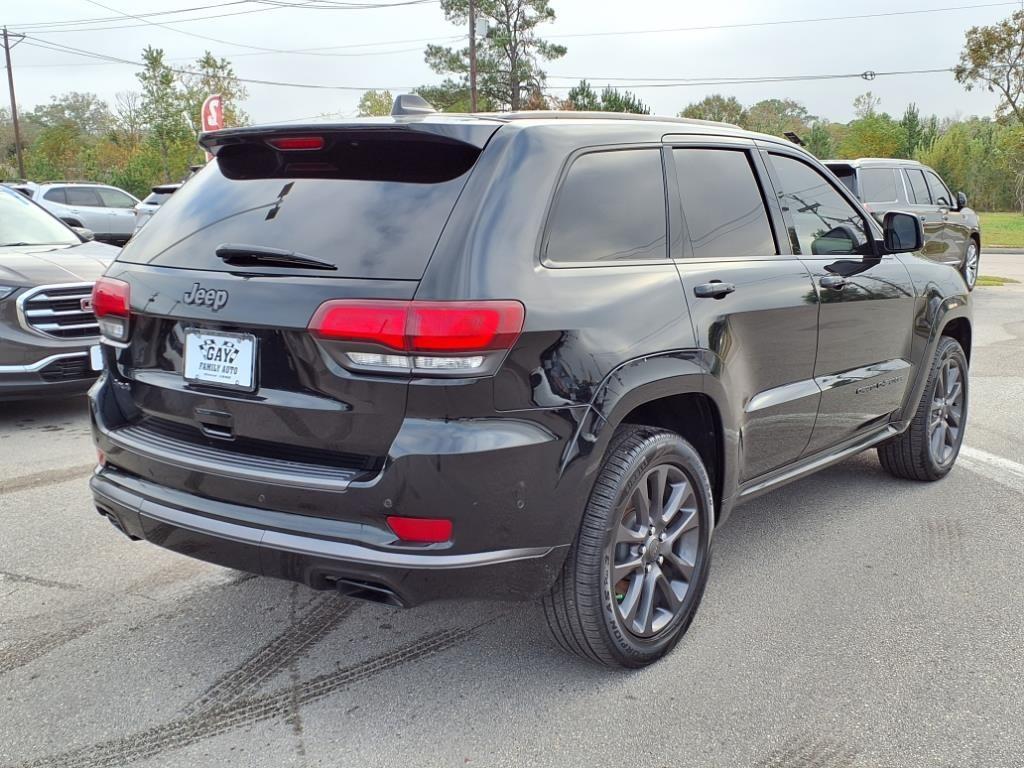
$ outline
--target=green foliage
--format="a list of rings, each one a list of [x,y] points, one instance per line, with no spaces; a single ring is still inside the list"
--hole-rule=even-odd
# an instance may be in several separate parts
[[[395,100],[390,92],[386,90],[381,91],[373,90],[368,90],[362,94],[358,104],[358,114],[360,117],[375,116],[389,116]]]
[[[163,50],[147,46],[142,55],[146,67],[137,75],[142,87],[142,115],[148,129],[147,144],[150,150],[158,153],[164,182],[170,182],[184,175],[191,160],[181,163],[180,159],[184,155],[195,157],[197,151],[183,152],[183,146],[195,147],[195,128],[186,121],[190,105],[184,89],[179,86],[174,71],[165,63]]]
[[[650,114],[650,108],[641,101],[636,95],[629,91],[621,92],[610,86],[606,86],[599,97],[586,80],[581,80],[579,84],[570,90],[567,99],[561,104],[561,108],[576,111],[597,111],[642,114]]]
[[[853,102],[854,110],[855,114],[858,119],[862,119],[875,116],[877,110],[880,105],[881,99],[875,96],[869,91],[856,97]]]
[[[553,44],[537,37],[535,29],[538,25],[555,20],[555,13],[548,0],[475,0],[478,23],[487,22],[488,33],[477,40],[477,73],[478,93],[490,108],[520,110],[530,102],[537,104],[545,101],[536,95],[542,92],[547,79],[545,73],[540,67],[540,62],[561,58],[567,50],[564,46]],[[427,45],[424,58],[432,70],[440,74],[452,75],[443,86],[449,95],[469,87],[469,48],[456,49],[435,45]],[[447,20],[464,28],[468,22],[469,0],[441,0],[441,5]]]
[[[906,146],[906,133],[902,125],[887,115],[871,113],[848,124],[844,137],[839,145],[839,157],[846,158],[871,157],[900,157]]]
[[[911,103],[907,107],[900,121],[904,134],[905,143],[901,155],[906,158],[913,158],[921,145],[924,137],[924,126],[921,121],[919,111],[915,103]]]
[[[815,121],[805,139],[806,149],[820,159],[825,159],[832,158],[835,154],[835,143],[831,134],[826,126],[823,122]]]
[[[792,99],[768,99],[756,103],[747,110],[742,122],[743,127],[755,131],[780,136],[787,132],[794,132],[803,137],[817,117],[810,115],[802,104]]]
[[[746,121],[746,111],[741,104],[734,96],[726,97],[720,94],[713,94],[697,102],[689,104],[679,113],[679,117],[717,121],[741,125]]]
[[[198,133],[202,127],[201,110],[207,96],[219,94],[222,98],[223,118],[224,127],[242,126],[248,123],[248,115],[238,106],[248,95],[247,89],[240,83],[229,61],[223,58],[217,59],[208,50],[185,72],[179,73],[178,78],[181,94],[193,133]]]
[[[25,122],[32,123],[44,129],[64,125],[72,125],[85,134],[96,136],[101,135],[112,128],[113,116],[107,104],[93,93],[71,92],[59,96],[52,96],[49,104],[38,106],[24,116]]]
[[[1024,10],[1017,10],[1008,18],[994,25],[970,28],[965,35],[965,45],[954,73],[956,80],[968,90],[980,86],[991,92],[998,93],[1001,98],[998,114],[1012,116],[1019,122],[1024,122]]]

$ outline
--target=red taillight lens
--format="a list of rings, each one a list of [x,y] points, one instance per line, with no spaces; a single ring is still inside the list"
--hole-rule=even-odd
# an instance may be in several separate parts
[[[130,309],[130,286],[125,282],[113,278],[101,277],[95,282],[92,292],[92,309],[97,318],[102,318],[110,315],[119,316],[128,316]]]
[[[290,137],[271,139],[267,142],[272,146],[279,150],[289,151],[304,150],[309,150],[313,151],[323,149],[325,143],[323,137],[315,136],[305,136],[301,137]]]
[[[453,529],[452,522],[446,519],[418,518],[399,516],[388,516],[386,519],[389,526],[399,539],[405,542],[428,543],[437,543],[451,541]]]
[[[325,338],[375,344],[403,352],[428,352],[471,353],[510,349],[522,330],[526,314],[523,305],[514,301],[432,302],[337,300],[326,302],[319,307],[310,322],[308,329]]]
[[[130,325],[130,287],[126,282],[102,276],[93,286],[92,297],[92,309],[101,332],[104,336],[115,341],[124,342],[128,340]]]

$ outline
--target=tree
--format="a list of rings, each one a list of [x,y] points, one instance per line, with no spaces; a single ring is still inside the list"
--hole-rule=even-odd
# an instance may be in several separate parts
[[[25,116],[26,121],[34,123],[45,129],[68,124],[75,126],[78,131],[92,135],[100,135],[109,130],[113,122],[113,117],[107,104],[94,94],[82,92],[69,92],[59,96],[52,96],[49,104],[37,106]]]
[[[519,111],[530,95],[543,89],[546,81],[546,74],[540,67],[540,62],[561,58],[567,50],[564,46],[549,43],[536,36],[535,27],[554,20],[556,14],[547,0],[476,0],[476,17],[489,23],[487,35],[477,41],[478,90],[490,105]],[[429,44],[425,52],[425,60],[434,72],[456,76],[442,85],[449,93],[469,87],[469,48],[456,49]],[[447,21],[464,27],[468,21],[469,0],[440,0]]]
[[[832,158],[835,154],[835,144],[829,131],[823,122],[819,121],[815,121],[810,130],[805,141],[806,149],[820,159]]]
[[[599,97],[586,80],[581,80],[579,84],[571,89],[566,100],[561,106],[566,109],[577,111],[596,111],[643,114],[650,114],[650,108],[646,105],[634,94],[628,91],[621,92],[610,86],[606,86]]]
[[[141,142],[145,126],[145,122],[143,114],[141,94],[135,91],[118,92],[115,97],[114,118],[114,130],[119,142],[133,148],[138,146]]]
[[[903,151],[903,157],[910,159],[914,157],[919,147],[921,147],[924,136],[924,126],[920,118],[919,111],[915,103],[909,103],[900,122],[905,134],[905,145]]]
[[[180,156],[183,145],[194,145],[194,134],[185,119],[187,106],[185,97],[178,87],[174,73],[165,62],[163,50],[147,46],[142,55],[145,67],[137,76],[142,86],[142,114],[148,130],[148,139],[156,149],[163,173],[163,182],[173,181],[172,166],[180,166]]]
[[[368,90],[362,94],[358,104],[358,114],[360,117],[373,116],[385,116],[390,115],[394,100],[390,91],[385,90],[381,91],[373,90]]]
[[[854,98],[853,104],[856,117],[860,119],[871,117],[875,115],[881,102],[880,98],[874,96],[872,92],[869,91]]]
[[[1017,10],[1008,18],[992,26],[972,27],[965,33],[965,44],[958,64],[954,70],[955,79],[968,90],[980,85],[991,92],[999,93],[1001,98],[997,114],[1014,116],[1018,122],[1024,123],[1024,10]]]
[[[203,103],[208,96],[218,94],[222,97],[223,123],[225,127],[244,126],[248,121],[248,117],[238,104],[248,96],[247,89],[240,83],[229,61],[223,58],[217,59],[207,50],[186,72],[177,73],[182,90],[182,98],[194,133],[201,131],[202,121],[201,111]]]
[[[698,102],[689,104],[679,113],[680,117],[717,121],[742,125],[746,119],[746,112],[741,103],[734,96],[726,97],[721,94],[712,94]]]
[[[817,118],[808,113],[807,109],[799,102],[788,98],[780,99],[773,98],[758,102],[747,109],[744,121],[744,127],[754,131],[781,136],[786,132],[791,131],[802,135]]]
[[[881,115],[873,113],[849,123],[846,133],[839,147],[841,156],[846,158],[869,157],[896,157],[901,154],[906,144],[905,132],[902,126],[887,115]]]

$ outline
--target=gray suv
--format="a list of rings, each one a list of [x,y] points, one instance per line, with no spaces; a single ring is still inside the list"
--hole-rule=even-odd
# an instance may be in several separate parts
[[[910,211],[918,215],[923,224],[925,239],[923,255],[936,261],[954,266],[961,272],[969,288],[973,289],[978,275],[980,252],[980,222],[976,212],[968,207],[964,192],[953,194],[935,170],[916,161],[878,158],[863,158],[854,160],[825,160],[825,164],[864,204],[866,209],[880,221],[889,210]]]
[[[135,208],[140,201],[128,193],[116,187],[91,182],[46,182],[36,185],[31,198],[69,225],[89,229],[94,233],[97,240],[122,246],[131,236],[135,228]]]

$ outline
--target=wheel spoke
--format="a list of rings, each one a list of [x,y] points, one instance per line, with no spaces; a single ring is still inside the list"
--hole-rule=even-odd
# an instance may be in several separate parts
[[[633,497],[636,507],[637,518],[641,528],[647,528],[650,524],[650,513],[651,505],[649,493],[646,483],[640,483],[634,491]]]
[[[671,582],[660,567],[655,566],[651,574],[655,577],[655,583],[664,598],[669,611],[674,615],[677,610],[681,607],[682,601],[675,591]]]
[[[655,573],[653,570],[645,574],[644,578],[636,581],[642,581],[642,588],[637,611],[633,621],[634,628],[640,633],[648,634],[652,631],[655,608],[655,603],[657,584]]]
[[[624,562],[615,564],[613,569],[612,582],[613,586],[623,579],[642,568],[642,563],[639,556],[635,556]]]
[[[945,433],[946,427],[943,420],[936,428],[931,438],[931,444],[932,454],[936,460],[941,462],[944,456],[945,438]]]
[[[616,543],[635,544],[642,542],[645,538],[645,530],[638,531],[624,523],[620,523],[618,530],[617,529]]]
[[[962,384],[957,381],[948,394],[946,399],[951,403],[955,402],[960,396],[962,391]]]
[[[629,626],[634,626],[637,613],[640,606],[643,587],[645,579],[640,576],[631,580],[622,601],[619,605],[619,609],[625,623]]]
[[[648,481],[651,485],[650,490],[650,508],[652,513],[661,513],[664,508],[664,500],[667,481],[668,467],[664,465],[660,465],[648,477]]]
[[[666,538],[662,545],[663,555],[665,550],[670,550],[676,541],[684,534],[699,527],[699,518],[697,512],[697,507],[684,507],[683,512],[684,515],[681,523],[666,532]]]
[[[961,424],[962,414],[962,407],[955,406],[950,408],[948,422],[952,427],[959,428]]]
[[[671,492],[660,517],[663,525],[668,525],[676,517],[685,501],[687,501],[692,494],[689,484],[684,479],[679,482],[671,484]]]
[[[666,551],[663,550],[663,555],[665,559],[672,567],[686,582],[690,582],[692,579],[695,563],[691,561],[684,556],[677,553],[670,548]]]
[[[959,368],[951,360],[947,365],[946,387],[945,391],[947,401],[952,400],[954,391],[958,389],[959,385]]]

